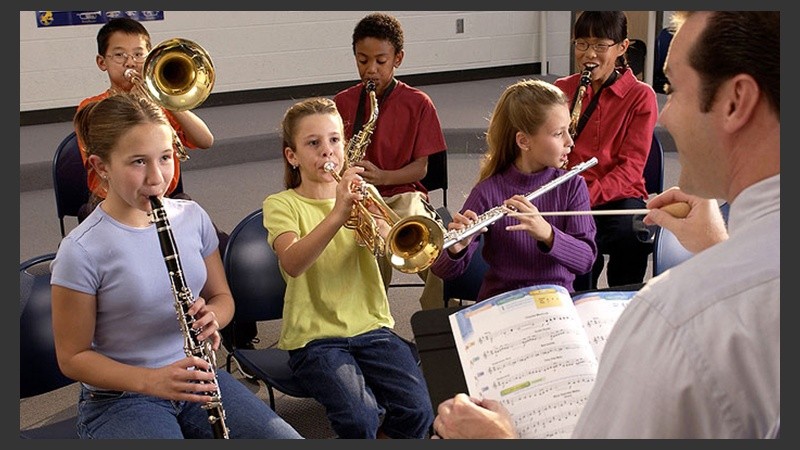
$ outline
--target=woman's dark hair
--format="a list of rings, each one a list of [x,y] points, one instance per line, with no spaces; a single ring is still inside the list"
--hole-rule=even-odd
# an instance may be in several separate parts
[[[627,15],[622,11],[583,11],[577,19],[574,26],[574,39],[587,38],[599,38],[612,40],[615,43],[619,43],[628,38]],[[616,64],[617,67],[627,67],[628,63],[624,54],[617,59]]]

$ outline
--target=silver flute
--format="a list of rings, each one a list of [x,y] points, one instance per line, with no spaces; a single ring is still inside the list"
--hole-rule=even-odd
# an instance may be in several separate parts
[[[508,209],[502,205],[498,205],[483,213],[470,225],[463,229],[455,229],[447,231],[444,235],[444,239],[442,248],[446,249],[458,242],[480,232],[484,228],[494,223],[509,213]],[[549,191],[585,170],[597,164],[599,160],[595,157],[575,166],[567,172],[529,193],[523,196],[530,201],[543,194]]]

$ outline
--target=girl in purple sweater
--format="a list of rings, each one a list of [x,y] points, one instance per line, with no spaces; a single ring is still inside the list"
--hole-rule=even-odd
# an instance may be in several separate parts
[[[522,80],[508,87],[500,97],[491,118],[486,137],[487,147],[478,180],[465,202],[460,213],[456,213],[448,229],[462,229],[470,225],[479,215],[499,205],[527,214],[543,211],[578,211],[590,209],[588,190],[583,176],[575,176],[530,201],[524,196],[565,173],[564,166],[573,143],[568,131],[570,120],[567,98],[559,88],[540,80]],[[597,251],[594,239],[596,229],[592,216],[566,216],[546,217],[534,215],[511,216],[507,214],[483,230],[482,237],[485,241],[482,254],[489,267],[477,297],[479,301],[510,290],[540,284],[558,284],[572,292],[575,275],[585,273],[592,267]],[[478,245],[476,233],[451,246],[437,258],[431,269],[438,276],[446,280],[456,277],[466,270]]]

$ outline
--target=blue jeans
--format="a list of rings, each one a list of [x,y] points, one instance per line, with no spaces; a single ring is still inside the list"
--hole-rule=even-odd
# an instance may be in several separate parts
[[[200,403],[171,401],[132,392],[108,391],[92,391],[82,386],[78,407],[78,432],[82,439],[160,439],[213,438],[212,426],[207,422],[208,413]],[[298,439],[302,438],[297,432],[245,386],[228,372],[218,370],[217,375],[229,436],[238,439]]]
[[[408,343],[388,329],[382,328],[349,338],[329,338],[312,341],[303,348],[290,351],[289,364],[295,377],[301,381],[308,392],[325,407],[327,416],[339,438],[375,438],[379,427],[389,438],[425,438],[433,419],[433,410],[424,378]]]

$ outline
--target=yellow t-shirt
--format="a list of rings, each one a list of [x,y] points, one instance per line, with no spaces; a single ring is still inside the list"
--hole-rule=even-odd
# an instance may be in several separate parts
[[[281,272],[287,284],[281,333],[278,348],[289,350],[300,348],[315,339],[334,337],[350,337],[383,327],[394,327],[394,320],[390,313],[388,301],[375,256],[367,248],[356,245],[354,230],[342,227],[311,266],[299,277],[289,277],[281,267]],[[311,232],[333,209],[335,199],[311,199],[303,197],[290,189],[269,196],[263,201],[264,225],[268,232],[268,241],[271,247],[275,238],[286,232],[294,232],[301,238]]]

